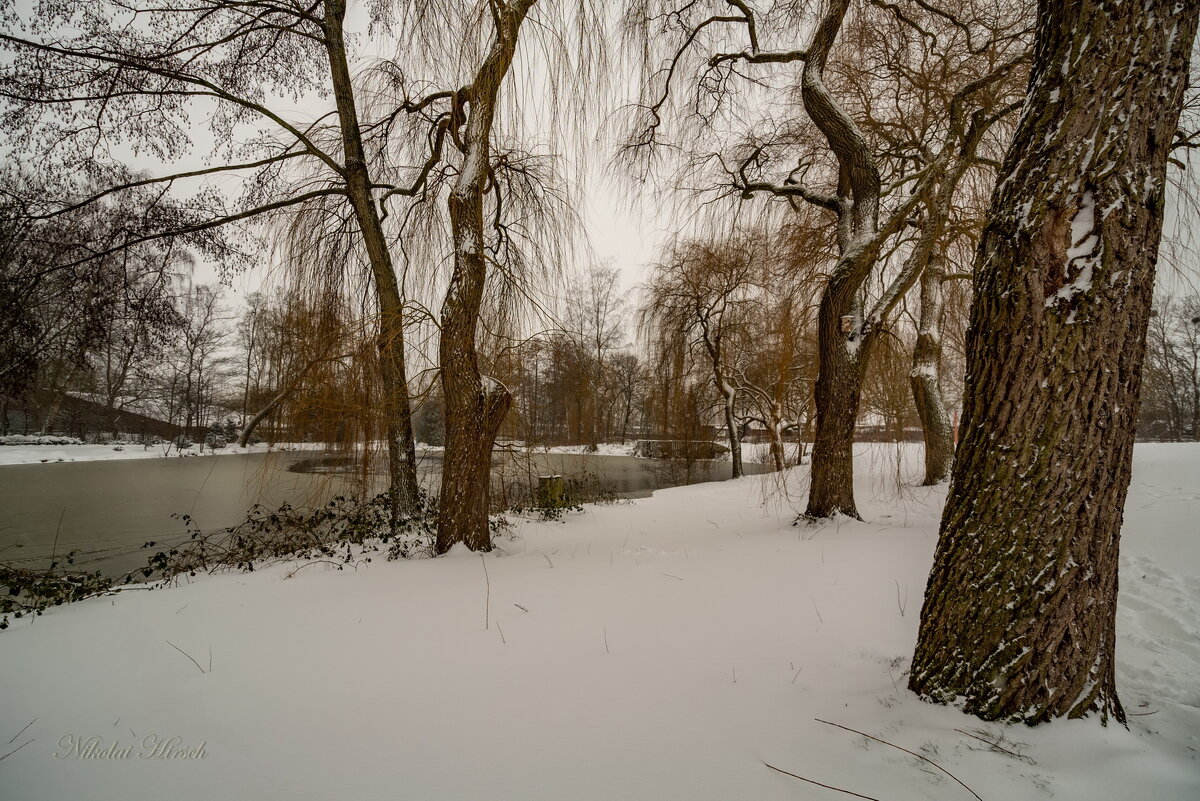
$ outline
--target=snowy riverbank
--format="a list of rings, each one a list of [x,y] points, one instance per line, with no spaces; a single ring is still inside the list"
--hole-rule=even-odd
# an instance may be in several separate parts
[[[1117,675],[1130,730],[1085,719],[1032,728],[994,725],[919,701],[904,688],[944,490],[895,485],[896,474],[916,478],[919,447],[861,447],[857,486],[865,521],[792,528],[807,468],[792,470],[784,497],[774,476],[666,490],[637,503],[593,507],[560,523],[521,522],[492,555],[457,553],[435,560],[367,564],[342,572],[320,563],[206,577],[166,590],[127,593],[54,610],[0,634],[0,671],[8,680],[0,721],[1,752],[0,783],[5,798],[150,799],[168,789],[172,799],[522,799],[814,799],[842,797],[763,765],[888,801],[971,798],[967,790],[923,760],[831,725],[867,732],[933,760],[986,799],[1179,799],[1200,797],[1200,549],[1194,530],[1200,510],[1200,446],[1138,445],[1123,544]]]
[[[286,443],[271,445],[264,443],[250,445],[244,448],[233,445],[215,450],[205,447],[202,451],[198,445],[182,450],[166,442],[148,445],[124,443],[106,444],[8,445],[0,447],[0,466],[22,464],[165,458],[183,458],[202,456],[259,453],[278,451],[320,450],[325,446],[319,443]]]

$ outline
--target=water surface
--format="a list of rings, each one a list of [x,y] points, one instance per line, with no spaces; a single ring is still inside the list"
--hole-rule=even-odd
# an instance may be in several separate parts
[[[335,495],[359,492],[353,463],[308,452],[267,453],[0,466],[0,559],[31,567],[46,566],[53,556],[77,551],[73,568],[121,575],[144,565],[151,553],[187,539],[188,532],[176,515],[190,515],[202,532],[214,531],[240,523],[255,503],[274,509],[286,502],[298,507],[322,504]],[[730,463],[698,461],[687,464],[623,456],[564,454],[536,454],[529,456],[495,455],[494,480],[513,501],[535,486],[539,475],[558,474],[578,479],[590,491],[603,490],[627,497],[647,497],[654,489],[730,478]],[[421,455],[419,471],[423,485],[436,494],[441,467],[440,453],[429,452]],[[374,490],[382,489],[381,477],[373,477]],[[142,549],[144,542],[156,542],[153,550]],[[747,464],[747,473],[762,469]]]

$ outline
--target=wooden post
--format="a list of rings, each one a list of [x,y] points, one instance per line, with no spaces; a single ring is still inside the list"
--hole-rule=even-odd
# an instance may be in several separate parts
[[[564,504],[564,483],[562,475],[544,475],[537,478],[539,482],[537,496],[539,508],[561,508]]]

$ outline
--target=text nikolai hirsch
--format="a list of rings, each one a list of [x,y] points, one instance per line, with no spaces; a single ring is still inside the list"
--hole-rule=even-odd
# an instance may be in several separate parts
[[[55,759],[126,759],[157,760],[202,759],[206,757],[206,741],[202,741],[197,745],[189,746],[179,737],[163,737],[152,733],[142,738],[139,744],[126,744],[119,740],[106,741],[100,736],[83,736],[68,734],[58,739],[58,749],[54,754]]]

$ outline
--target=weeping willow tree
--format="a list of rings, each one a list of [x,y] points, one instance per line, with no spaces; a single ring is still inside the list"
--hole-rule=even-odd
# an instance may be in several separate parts
[[[741,350],[747,348],[751,318],[747,308],[758,301],[752,294],[754,281],[766,261],[763,233],[738,232],[723,239],[677,241],[668,248],[662,259],[651,267],[651,276],[645,286],[640,318],[642,331],[661,344],[677,338],[688,354],[706,366],[714,388],[721,399],[722,417],[728,436],[733,479],[744,475],[741,442],[741,427],[738,415],[740,385],[734,374]]]
[[[403,110],[408,115],[389,157],[394,164],[412,163],[416,154],[438,152],[419,191],[409,194],[395,219],[395,241],[407,273],[430,308],[437,305],[437,364],[445,406],[445,444],[436,549],[441,554],[459,542],[474,550],[490,550],[489,481],[493,443],[511,403],[511,392],[481,364],[480,338],[487,331],[518,331],[552,275],[571,262],[582,238],[574,210],[579,205],[572,191],[582,157],[583,120],[603,94],[597,67],[602,61],[604,17],[585,0],[490,0],[484,3],[435,0],[406,8],[398,17],[398,56],[372,71],[367,102]]]

